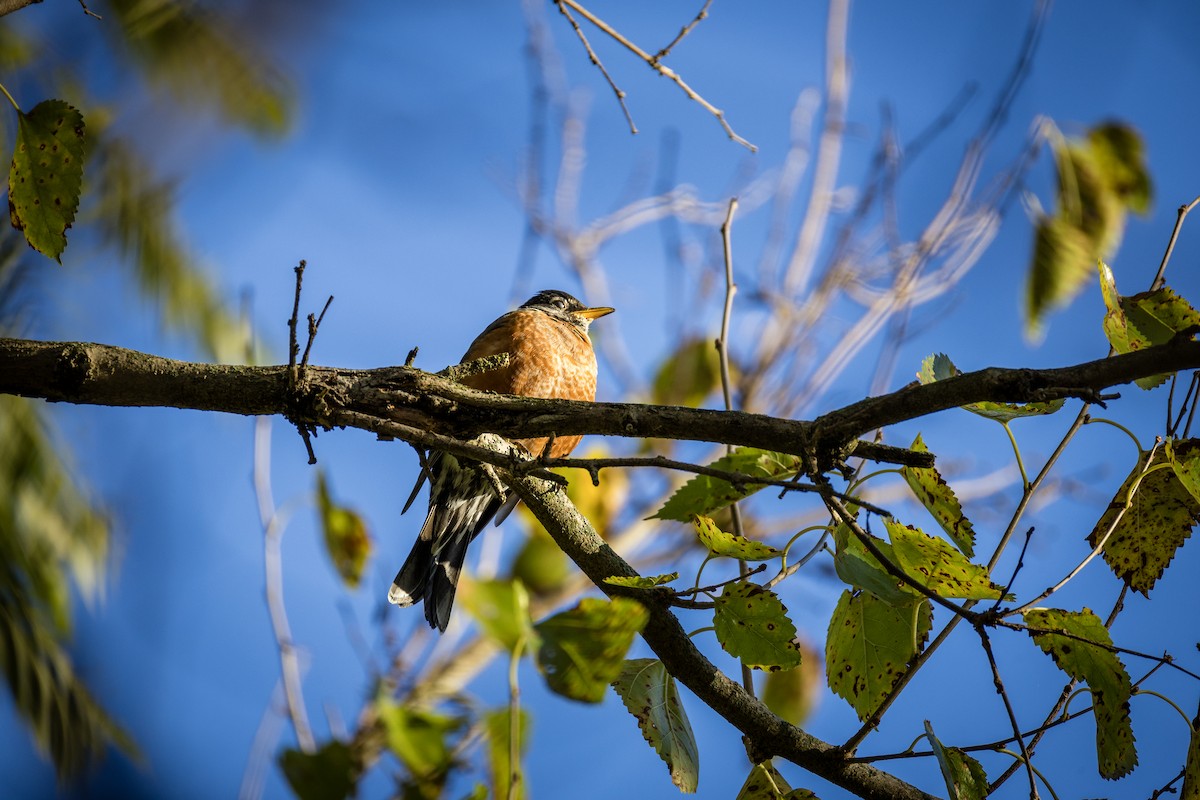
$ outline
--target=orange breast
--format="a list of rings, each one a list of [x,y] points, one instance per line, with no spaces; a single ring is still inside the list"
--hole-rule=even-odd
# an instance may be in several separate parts
[[[597,364],[590,341],[572,325],[535,310],[520,309],[501,316],[474,341],[463,357],[462,362],[506,352],[511,356],[507,367],[465,378],[463,383],[476,389],[523,396],[590,401],[595,399]],[[548,454],[552,457],[564,457],[574,449],[581,437],[557,437]],[[549,437],[513,439],[535,455],[540,455]]]

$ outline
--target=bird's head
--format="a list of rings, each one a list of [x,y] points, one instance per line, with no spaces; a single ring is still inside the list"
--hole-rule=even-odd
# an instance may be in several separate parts
[[[572,295],[559,290],[543,290],[522,304],[521,308],[538,310],[569,323],[586,333],[592,321],[613,312],[613,307],[588,307]]]

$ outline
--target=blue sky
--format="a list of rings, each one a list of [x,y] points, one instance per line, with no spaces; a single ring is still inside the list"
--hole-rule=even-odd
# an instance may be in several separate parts
[[[257,329],[276,353],[283,353],[295,261],[308,259],[304,306],[315,311],[328,293],[336,296],[312,355],[316,363],[355,368],[399,363],[414,344],[428,370],[452,363],[485,324],[510,306],[524,219],[512,189],[528,137],[529,94],[518,3],[349,4],[312,25],[284,55],[301,96],[296,128],[281,144],[160,128],[135,115],[121,121],[159,151],[165,169],[180,177],[181,224],[229,297],[251,293]],[[104,603],[78,612],[76,653],[82,674],[147,753],[143,766],[113,756],[77,796],[202,798],[235,795],[279,670],[263,597],[262,548],[250,480],[253,421],[198,412],[60,407],[53,413],[116,522],[119,555]],[[609,45],[599,48],[642,132],[631,137],[612,95],[556,13],[547,14],[576,101],[586,105],[588,160],[579,215],[582,221],[616,208],[653,164],[665,131],[681,135],[676,175],[707,200],[723,202],[740,172],[774,168],[787,147],[789,116],[799,91],[822,83],[824,12],[821,3],[719,3],[670,63],[761,150],[753,156],[726,139],[715,121],[671,85]],[[1060,3],[1053,9],[1033,70],[985,169],[994,171],[1018,152],[1036,116],[1049,116],[1068,134],[1115,116],[1141,130],[1157,192],[1152,215],[1131,221],[1113,269],[1127,293],[1149,284],[1180,204],[1200,193],[1195,96],[1200,96],[1200,5],[1108,2]],[[968,81],[980,84],[975,100],[906,176],[900,195],[903,230],[911,235],[941,197],[969,136],[1007,73],[1026,23],[1030,3],[856,4],[852,10],[850,127],[839,185],[856,186],[874,149],[883,101],[891,104],[903,139],[933,120]],[[354,720],[369,683],[346,630],[359,624],[379,653],[373,615],[418,525],[417,515],[398,517],[417,467],[410,449],[347,430],[320,435],[315,448],[337,496],[367,517],[377,549],[361,591],[345,593],[323,554],[310,503],[301,504],[284,536],[285,591],[294,637],[306,652],[305,694],[319,738]],[[1025,341],[1019,311],[1032,234],[1028,218],[1014,205],[995,243],[951,300],[916,314],[913,338],[901,347],[893,387],[905,383],[928,352],[947,350],[961,367],[1062,365],[1104,356],[1099,293],[1093,285],[1051,323],[1040,346]],[[537,715],[528,774],[535,797],[671,796],[668,776],[615,696],[593,709],[550,696],[528,665],[521,686]],[[93,253],[68,251],[64,271],[52,273],[52,307],[37,334],[47,339],[94,340],[184,358],[199,357],[188,344],[163,332],[155,310]],[[934,678],[917,682],[893,712],[905,725],[884,725],[877,751],[903,748],[931,717],[942,740],[956,745],[1004,737],[1007,729],[974,640],[954,637]],[[683,313],[692,331],[714,336],[720,313],[710,306],[678,308],[656,229],[624,239],[602,254],[618,315],[608,319],[633,343],[642,381],[666,351],[664,315]],[[1025,576],[1027,590],[1052,582],[1076,559],[1097,512],[1133,464],[1132,449],[1118,432],[1094,429],[1061,466],[1079,490],[1032,520],[1040,528]],[[1145,796],[1176,773],[1186,740],[1179,715],[1152,698],[1136,698],[1133,713],[1142,766],[1122,785],[1096,778],[1089,721],[1047,738],[1046,763],[1076,763],[1078,774],[1055,782],[1063,796]],[[1195,548],[1183,549],[1148,603],[1136,597],[1115,632],[1118,641],[1153,652],[1174,646],[1186,661],[1200,633],[1195,615],[1163,614],[1195,605]],[[900,427],[890,441],[907,441],[918,431],[966,477],[982,475],[1011,461],[1001,430],[960,411]],[[701,750],[700,798],[733,798],[746,772],[740,742],[729,727],[688,696]],[[6,697],[0,701],[0,781],[18,797],[55,797],[53,772],[36,756]],[[998,646],[1024,721],[1033,724],[1063,681],[1048,660],[1015,635]],[[605,15],[639,41],[664,42],[696,11],[691,5],[621,3]],[[298,437],[277,420],[272,445],[274,495],[280,504],[310,493],[314,479]],[[818,643],[838,594],[832,580],[799,580],[786,599],[801,630]],[[1163,398],[1129,388],[1112,413],[1149,441],[1160,425]],[[1199,236],[1187,228],[1167,279],[1183,295],[1200,303]],[[1112,603],[1117,583],[1096,563],[1056,601],[1068,608]],[[857,727],[848,706],[828,694],[808,726],[816,736],[839,742]],[[863,396],[874,363],[870,352],[810,411],[819,412]],[[1027,458],[1038,465],[1068,421],[1056,418],[1018,423]],[[549,250],[542,247],[528,288],[580,288]],[[736,223],[737,258],[753,264],[765,225],[761,210]],[[1197,687],[1166,675],[1158,686],[1192,713]],[[56,21],[76,7],[21,11],[51,39]],[[923,761],[896,767],[900,775],[935,788],[936,766]],[[472,688],[490,704],[503,702],[503,676],[488,675]],[[840,791],[784,766],[786,777],[831,799]],[[1013,498],[999,508],[967,508],[995,532]],[[1047,202],[1051,167],[1043,157],[1029,184]],[[614,400],[612,371],[602,366],[600,398]],[[402,636],[420,616],[391,610]],[[265,796],[287,796],[279,775],[270,773]],[[951,713],[965,703],[981,703],[984,717]],[[1000,796],[1022,797],[1022,781],[1013,780]],[[363,796],[382,796],[387,786],[376,780]]]

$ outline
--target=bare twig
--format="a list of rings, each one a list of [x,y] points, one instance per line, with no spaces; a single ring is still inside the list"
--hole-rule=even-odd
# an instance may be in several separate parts
[[[705,0],[704,4],[694,19],[684,26],[672,41],[667,45],[656,53],[652,60],[656,63],[664,58],[685,38],[690,34],[692,30],[702,22],[707,17],[709,8],[714,0]]]
[[[555,0],[555,4],[564,17],[568,20],[584,47],[591,63],[600,71],[614,93],[623,112],[629,126],[631,134],[637,134],[638,130],[625,101],[626,93],[619,88],[592,47],[586,36],[569,10],[561,0]]]

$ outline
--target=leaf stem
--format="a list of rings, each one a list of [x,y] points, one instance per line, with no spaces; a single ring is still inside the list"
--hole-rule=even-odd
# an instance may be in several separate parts
[[[13,106],[18,113],[22,113],[20,107],[4,85],[0,82],[0,90]]]

